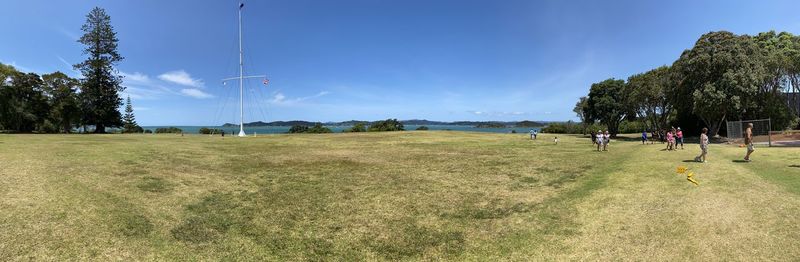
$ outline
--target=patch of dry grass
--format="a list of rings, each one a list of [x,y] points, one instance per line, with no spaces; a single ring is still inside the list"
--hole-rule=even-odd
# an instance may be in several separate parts
[[[548,259],[583,260],[636,259],[659,260],[789,260],[798,258],[800,231],[794,220],[800,209],[800,168],[790,167],[800,149],[759,149],[765,160],[751,163],[730,162],[739,148],[712,146],[709,165],[681,162],[693,158],[694,151],[660,152],[661,147],[620,141],[611,144],[611,152],[593,152],[588,140],[562,135],[557,147],[547,134],[532,142],[525,134],[495,134],[435,131],[417,132],[305,135],[268,135],[255,138],[225,138],[202,136],[139,135],[0,135],[0,233],[0,260],[166,259],[171,260],[429,260]],[[695,187],[673,172],[678,164],[691,167],[702,186]]]

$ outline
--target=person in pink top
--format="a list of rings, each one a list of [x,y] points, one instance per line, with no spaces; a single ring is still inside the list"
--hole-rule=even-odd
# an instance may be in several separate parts
[[[667,150],[673,150],[674,138],[672,130],[667,133]]]
[[[678,127],[676,135],[677,140],[676,141],[675,149],[677,149],[677,146],[678,142],[681,146],[681,149],[684,149],[684,145],[683,141],[684,143],[683,138],[684,138],[683,133],[680,127]]]

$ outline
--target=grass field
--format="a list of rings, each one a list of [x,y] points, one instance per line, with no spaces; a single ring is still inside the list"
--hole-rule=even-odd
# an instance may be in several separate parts
[[[642,145],[637,142],[613,141],[609,152],[594,152],[588,139],[561,135],[557,146],[546,133],[533,142],[524,134],[500,134],[435,131],[424,132],[368,133],[309,135],[274,135],[244,138],[160,135],[0,135],[0,260],[441,260],[741,260],[800,260],[800,148],[758,148],[751,163],[733,162],[743,156],[743,148],[716,144],[710,147],[709,164],[688,163],[699,151],[695,143],[678,152],[661,151],[662,145]],[[675,171],[681,165],[691,168],[701,185],[696,187]]]

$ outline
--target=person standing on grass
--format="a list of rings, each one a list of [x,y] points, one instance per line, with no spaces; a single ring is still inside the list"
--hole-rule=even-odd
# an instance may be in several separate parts
[[[596,133],[594,131],[590,131],[590,138],[592,142],[593,145],[596,144]]]
[[[753,123],[748,123],[748,126],[745,132],[745,143],[747,147],[747,152],[745,157],[744,158],[745,161],[750,162],[750,156],[755,150],[754,144],[753,142],[752,133]]]
[[[650,143],[653,144],[654,144],[655,141],[658,136],[657,133],[657,132],[655,129],[651,131],[651,136]]]
[[[530,136],[531,140],[534,140],[534,135],[535,137],[534,132],[536,132],[532,129],[530,129]]]
[[[603,151],[607,151],[607,147],[610,142],[610,135],[608,131],[609,130],[606,130],[603,136]]]
[[[557,135],[554,139],[555,144],[557,145],[558,143],[558,139]]]
[[[598,130],[598,131],[595,136],[596,143],[598,152],[601,151],[601,147],[603,144],[603,135],[602,130]]]
[[[701,154],[695,159],[699,162],[706,163],[706,158],[708,149],[709,141],[707,134],[708,130],[707,128],[703,128],[701,132],[700,141]]]
[[[681,146],[682,151],[684,148],[684,141],[683,133],[680,127],[679,128],[678,126],[676,135],[677,139],[677,144],[678,142]],[[677,151],[677,145],[676,143],[675,148]]]
[[[642,135],[642,143],[643,145],[646,144],[647,140],[647,134],[646,130],[643,130]]]
[[[666,135],[667,145],[666,149],[670,151],[674,150],[673,149],[673,139],[674,139],[672,131],[668,131]]]

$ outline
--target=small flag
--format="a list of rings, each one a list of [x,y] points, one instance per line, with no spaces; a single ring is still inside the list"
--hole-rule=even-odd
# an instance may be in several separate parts
[[[264,86],[265,85],[268,85],[269,81],[270,80],[265,78],[263,81]]]
[[[241,3],[240,4],[239,8],[242,9],[244,5],[245,4]]]

